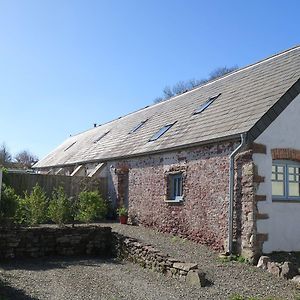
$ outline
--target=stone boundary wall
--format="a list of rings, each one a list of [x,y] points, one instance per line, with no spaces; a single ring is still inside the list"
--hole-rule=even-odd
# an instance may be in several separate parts
[[[192,263],[182,262],[176,259],[172,258],[168,255],[163,253],[149,244],[144,244],[136,239],[124,236],[115,232],[114,235],[116,256],[120,259],[124,259],[138,264],[145,268],[150,269],[157,272],[162,273],[167,276],[178,279],[181,281],[185,281],[192,285],[199,286],[204,286],[208,283],[205,277],[205,274],[198,269],[198,265],[196,263]]]
[[[110,227],[89,226],[85,227],[76,227],[56,228],[42,227],[32,228],[10,229],[0,229],[0,260],[12,258],[32,258],[48,256],[69,256],[90,255],[102,257],[111,257],[113,253],[112,233]]]

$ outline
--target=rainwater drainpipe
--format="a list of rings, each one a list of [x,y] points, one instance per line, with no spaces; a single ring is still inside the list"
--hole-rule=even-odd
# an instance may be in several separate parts
[[[246,134],[244,133],[242,134],[241,135],[241,142],[239,146],[231,153],[230,158],[229,189],[229,208],[228,227],[229,225],[228,232],[228,255],[232,254],[233,250],[233,212],[234,192],[234,177],[235,173],[234,170],[235,158],[238,153],[242,147],[246,144]]]

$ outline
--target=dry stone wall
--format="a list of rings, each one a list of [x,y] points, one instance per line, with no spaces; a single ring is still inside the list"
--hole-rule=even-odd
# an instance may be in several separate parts
[[[183,262],[177,259],[175,259],[148,244],[144,244],[136,239],[124,236],[114,232],[115,240],[115,248],[116,252],[115,255],[119,258],[128,260],[138,264],[145,268],[164,274],[164,275],[184,281],[192,285],[202,286],[206,285],[207,281],[205,277],[205,273],[200,271],[196,263]]]
[[[63,256],[92,255],[102,257],[111,257],[113,250],[111,227],[89,227],[61,228],[51,228],[47,227],[35,228],[5,229],[1,229],[0,234],[0,259],[36,257],[53,256],[59,255]]]

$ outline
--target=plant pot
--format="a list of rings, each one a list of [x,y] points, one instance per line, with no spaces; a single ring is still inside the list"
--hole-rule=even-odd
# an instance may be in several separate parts
[[[120,223],[123,224],[127,224],[128,216],[119,216]]]

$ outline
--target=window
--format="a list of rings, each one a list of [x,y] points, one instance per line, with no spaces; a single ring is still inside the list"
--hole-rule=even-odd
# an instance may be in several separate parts
[[[272,193],[273,199],[278,200],[300,200],[300,182],[299,178],[300,170],[300,164],[292,161],[274,161],[272,167]]]
[[[195,110],[193,114],[196,115],[194,114],[198,114],[200,113],[210,106],[221,94],[221,93],[213,97],[211,97],[197,109]]]
[[[169,195],[168,200],[171,201],[182,201],[183,199],[183,174],[181,173],[177,173],[179,174],[170,174],[169,177]]]
[[[110,131],[108,131],[106,132],[98,137],[98,138],[94,140],[94,143],[96,143],[100,141],[103,137],[107,135]]]
[[[148,119],[147,119],[143,121],[142,121],[132,129],[129,133],[130,134],[135,132],[146,123]]]
[[[149,141],[154,141],[158,139],[160,137],[174,125],[176,123],[171,123],[173,124],[169,124],[163,127],[156,133],[151,137]]]
[[[64,149],[64,152],[71,148],[75,143],[76,145],[76,141],[74,142],[68,146],[68,147]]]

